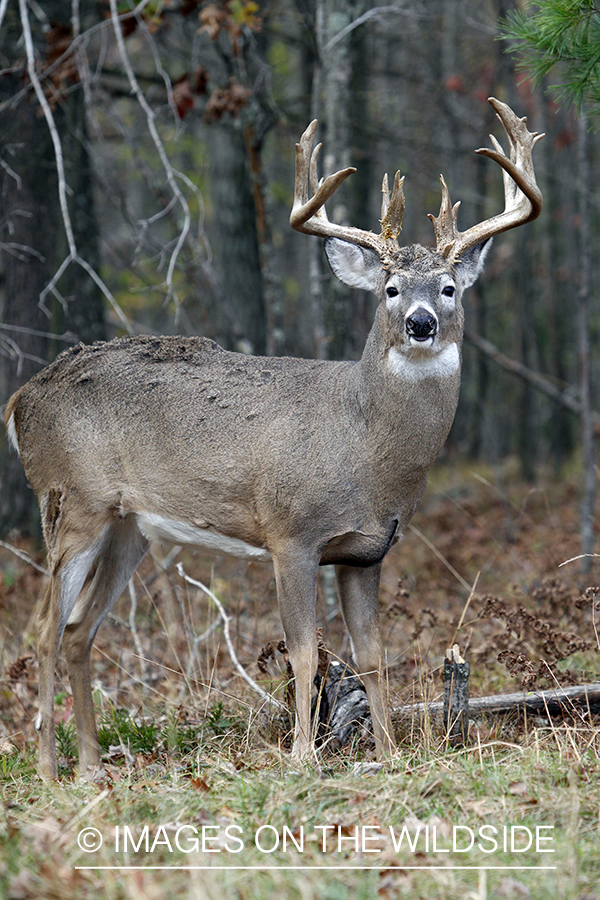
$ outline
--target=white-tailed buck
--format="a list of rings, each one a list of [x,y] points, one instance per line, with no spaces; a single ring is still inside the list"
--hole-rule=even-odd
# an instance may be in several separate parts
[[[382,689],[382,657],[378,618],[378,591],[382,559],[402,533],[422,500],[429,469],[443,446],[454,417],[459,391],[463,326],[462,292],[477,279],[492,236],[536,218],[543,204],[533,171],[532,148],[538,139],[505,103],[490,99],[511,143],[508,158],[494,138],[495,149],[478,150],[501,164],[504,180],[505,212],[460,233],[443,178],[441,211],[433,220],[437,247],[398,247],[404,203],[402,180],[396,175],[391,198],[384,179],[381,235],[328,222],[323,204],[354,169],[345,169],[319,183],[316,173],[317,148],[310,153],[317,122],[310,124],[296,148],[296,182],[291,224],[296,230],[326,238],[325,251],[334,274],[348,285],[374,291],[380,303],[360,362],[335,362],[285,358],[259,358],[225,351],[209,340],[195,337],[127,337],[67,350],[11,397],[6,409],[6,427],[39,501],[51,575],[38,623],[40,752],[42,774],[51,777],[57,774],[53,715],[55,662],[62,641],[72,689],[82,771],[100,761],[90,682],[90,650],[99,627],[155,538],[200,545],[220,553],[273,562],[281,616],[296,680],[295,756],[312,753],[310,702],[317,662],[316,603],[318,565],[335,564],[340,598],[356,661],[368,693],[378,756],[391,753],[395,746]]]

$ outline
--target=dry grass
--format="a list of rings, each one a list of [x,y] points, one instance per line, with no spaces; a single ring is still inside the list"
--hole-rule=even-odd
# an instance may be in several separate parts
[[[0,592],[3,682],[0,697],[0,771],[5,815],[0,830],[0,894],[12,897],[223,897],[372,898],[597,897],[600,891],[600,727],[586,712],[554,723],[544,718],[474,723],[471,746],[461,751],[445,749],[442,736],[428,725],[404,729],[397,758],[386,769],[369,774],[373,748],[366,736],[338,753],[323,751],[320,770],[295,766],[288,754],[286,728],[272,718],[233,669],[212,602],[149,557],[135,579],[136,618],[130,619],[131,598],[126,592],[100,634],[94,660],[101,736],[107,751],[105,769],[95,784],[82,783],[74,774],[74,735],[66,670],[59,662],[57,710],[63,777],[57,785],[42,784],[35,773],[32,720],[36,709],[37,672],[33,638],[33,611],[43,576],[0,548]],[[415,524],[435,550],[411,531],[386,559],[382,589],[382,631],[388,651],[390,705],[440,697],[442,655],[459,627],[458,642],[471,662],[473,694],[599,679],[596,592],[584,592],[598,577],[582,582],[574,564],[558,570],[558,564],[578,552],[576,482],[528,489],[504,471],[438,468]],[[255,679],[284,697],[285,657],[275,652],[268,677],[256,665],[262,647],[282,638],[271,567],[200,556],[184,550],[179,556],[189,574],[210,585],[228,609],[237,657]],[[450,853],[454,825],[463,839],[486,825],[500,830],[521,825],[521,836],[545,827],[555,853],[484,852],[491,844],[462,853]],[[319,598],[319,617],[327,645],[343,658],[348,650],[339,613],[325,580]],[[76,837],[88,825],[98,829],[104,841],[100,851],[84,853]],[[115,828],[127,826],[140,849],[126,854],[115,848]],[[403,827],[413,836],[422,827],[415,852],[393,846]],[[192,827],[205,830],[205,852],[189,852]],[[141,869],[79,869],[83,866],[139,865]],[[437,849],[423,845],[426,825],[430,841],[436,827]],[[478,578],[477,589],[465,613],[468,589]],[[329,826],[327,851],[322,848],[322,826]],[[357,834],[367,842],[357,850],[353,842]],[[277,837],[278,849],[266,852]]]

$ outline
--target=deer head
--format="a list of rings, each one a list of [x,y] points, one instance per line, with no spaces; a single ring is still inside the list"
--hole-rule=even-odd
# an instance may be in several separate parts
[[[532,158],[533,146],[544,136],[527,131],[526,118],[520,118],[504,103],[490,97],[490,102],[507,133],[510,148],[508,157],[492,135],[493,149],[480,149],[475,152],[495,160],[503,169],[505,204],[503,212],[461,233],[457,226],[458,202],[453,207],[444,179],[441,175],[442,199],[439,216],[430,215],[437,240],[435,250],[416,245],[402,249],[398,244],[405,204],[403,189],[404,180],[397,171],[390,197],[387,175],[383,178],[380,234],[329,222],[324,204],[344,180],[356,170],[352,166],[319,181],[317,175],[317,160],[321,145],[311,150],[317,126],[316,120],[311,123],[296,146],[296,172],[295,195],[290,223],[296,230],[325,238],[324,248],[333,273],[348,286],[371,290],[377,295],[384,312],[388,359],[392,368],[409,376],[434,370],[441,364],[459,366],[459,350],[463,323],[461,300],[464,290],[475,281],[481,270],[493,236],[536,218],[542,209],[542,197],[535,180]],[[417,366],[419,361],[429,361],[431,365]],[[308,183],[313,195],[308,196]]]

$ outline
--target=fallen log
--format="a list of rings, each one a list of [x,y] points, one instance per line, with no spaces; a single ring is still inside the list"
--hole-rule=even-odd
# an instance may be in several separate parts
[[[390,709],[393,728],[398,736],[415,727],[420,728],[428,723],[445,730],[449,743],[467,743],[468,721],[486,715],[499,715],[507,713],[544,714],[548,717],[587,713],[600,713],[600,682],[536,691],[523,691],[472,698],[468,697],[468,664],[460,657],[457,646],[450,651],[446,661],[448,672],[445,701],[417,702]],[[319,670],[315,680],[318,695],[313,698],[311,714],[318,745],[326,744],[332,747],[346,747],[360,729],[364,734],[370,731],[371,723],[366,691],[360,678],[349,664],[334,659],[320,639],[319,648]],[[260,657],[259,668],[265,673],[263,656],[268,657],[274,650],[269,644]],[[289,729],[288,717],[281,717],[281,728]],[[277,644],[278,651],[287,654],[284,642]],[[293,672],[288,661],[288,674],[293,685]],[[287,699],[289,706],[293,707],[293,690]]]
[[[541,691],[526,691],[494,695],[470,699],[468,706],[470,718],[485,714],[499,714],[513,711],[559,715],[583,707],[591,712],[600,712],[600,682],[587,685],[580,685]],[[409,704],[391,710],[392,718],[405,722],[409,719],[419,719],[442,720],[444,706],[443,702]]]
[[[458,727],[459,743],[466,743],[468,722],[485,715],[498,715],[510,713],[526,713],[553,717],[586,713],[600,713],[600,683],[547,690],[514,692],[468,699],[468,716],[454,713]],[[320,743],[326,742],[333,746],[346,746],[360,729],[367,733],[370,729],[370,715],[364,686],[350,668],[342,664],[332,663],[325,679],[320,685],[321,704],[314,703],[313,714],[318,707]],[[446,721],[444,717],[444,701],[425,703],[414,703],[391,709],[392,724],[398,736],[406,732],[407,726],[421,728],[427,723],[443,729],[451,736],[449,725],[452,720],[446,707]]]

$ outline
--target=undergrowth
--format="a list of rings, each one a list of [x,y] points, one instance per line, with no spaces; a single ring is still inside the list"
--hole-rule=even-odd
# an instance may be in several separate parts
[[[53,784],[43,783],[27,769],[1,770],[5,818],[0,849],[0,893],[9,897],[94,897],[137,898],[166,892],[170,897],[305,898],[405,897],[420,898],[552,897],[592,900],[600,888],[600,837],[598,827],[600,760],[600,728],[560,725],[540,721],[499,740],[476,729],[469,746],[460,750],[440,750],[434,734],[377,770],[341,752],[321,757],[321,768],[296,764],[273,746],[235,755],[222,737],[177,759],[139,753],[130,763],[107,761],[92,784],[71,775]],[[87,830],[102,846],[84,849]]]
[[[103,761],[90,782],[79,778],[71,694],[63,659],[57,664],[56,731],[61,776],[55,784],[42,783],[36,772],[37,669],[33,633],[35,599],[41,592],[42,576],[21,560],[0,551],[1,644],[0,777],[4,816],[0,826],[0,896],[19,898],[208,898],[330,900],[353,898],[556,898],[591,900],[600,896],[600,722],[589,710],[572,708],[558,721],[545,714],[474,718],[467,747],[450,749],[438,726],[426,716],[401,720],[398,755],[382,768],[375,765],[371,736],[360,729],[342,749],[326,738],[317,759],[301,765],[290,758],[290,718],[272,712],[237,676],[213,604],[167,570],[160,556],[147,558],[136,577],[137,617],[131,622],[127,592],[99,634],[93,658],[94,696]],[[526,486],[490,470],[457,473],[437,472],[414,528],[387,556],[382,573],[381,622],[387,657],[387,698],[391,708],[440,699],[444,651],[456,641],[471,664],[472,696],[600,681],[597,576],[583,582],[574,566],[557,567],[579,551],[573,484]],[[290,672],[277,613],[273,575],[270,567],[181,553],[184,566],[219,595],[229,614],[233,645],[239,661],[262,687],[290,706]],[[337,603],[324,579],[319,589],[318,612],[323,644],[336,658],[348,659],[349,649]],[[522,845],[490,852],[489,834],[527,836],[536,832],[553,837],[548,854]],[[103,845],[91,850],[80,835],[85,828],[96,828]],[[453,850],[454,827],[462,839],[477,836],[473,848]],[[44,558],[24,541],[20,548],[42,563]]]

